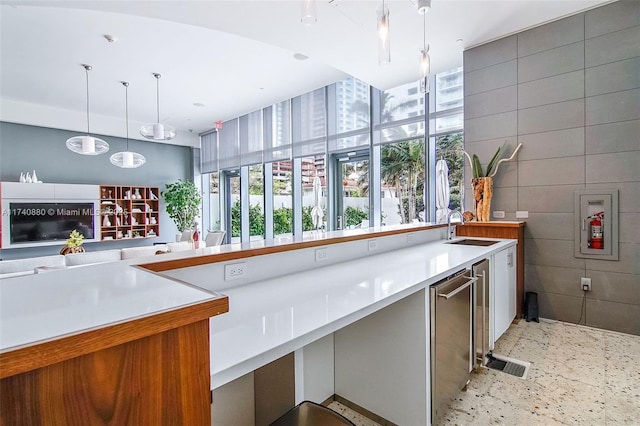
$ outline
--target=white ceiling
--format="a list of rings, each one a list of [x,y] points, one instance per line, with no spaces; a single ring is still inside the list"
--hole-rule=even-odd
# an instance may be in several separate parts
[[[197,134],[214,127],[216,121],[229,119],[334,82],[350,74],[378,88],[386,89],[418,78],[419,52],[422,46],[423,32],[422,16],[417,13],[414,0],[386,0],[390,15],[392,64],[378,66],[376,38],[376,12],[382,1],[352,0],[317,0],[317,23],[307,27],[300,23],[300,1],[227,1],[209,0],[108,1],[92,0],[58,1],[0,0],[0,80],[1,120],[79,130],[85,127],[85,77],[82,62],[94,66],[90,76],[92,132],[120,136],[124,135],[124,90],[119,81],[129,81],[130,137],[137,137],[138,124],[155,121],[155,72],[160,72],[161,120],[178,128],[179,136],[174,142],[186,145],[197,145]],[[434,74],[462,65],[462,49],[467,48],[604,3],[610,0],[435,0],[427,18],[427,33]],[[119,41],[110,44],[102,37],[106,34],[114,35]],[[294,53],[302,53],[310,58],[304,61],[294,59]]]

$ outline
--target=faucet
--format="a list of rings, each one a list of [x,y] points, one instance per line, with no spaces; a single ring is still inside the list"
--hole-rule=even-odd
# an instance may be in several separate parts
[[[464,224],[464,220],[463,216],[460,211],[456,210],[453,210],[449,212],[447,219],[447,239],[450,240],[453,238],[455,232],[455,228],[452,228],[451,224],[451,220],[452,216],[456,215],[459,217],[461,225],[462,224]]]

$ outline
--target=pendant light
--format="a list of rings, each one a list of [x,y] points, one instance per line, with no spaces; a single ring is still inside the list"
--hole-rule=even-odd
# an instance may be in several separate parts
[[[379,65],[389,64],[391,62],[390,51],[390,35],[389,14],[389,10],[385,6],[384,0],[382,0],[382,8],[378,10],[377,17],[378,46],[378,61]]]
[[[128,118],[128,89],[129,83],[124,81],[120,82],[125,88],[125,111],[126,133],[126,144],[127,148],[126,151],[118,152],[114,154],[110,157],[110,161],[112,164],[121,168],[136,168],[145,164],[146,160],[144,156],[138,153],[129,151],[129,142],[128,131],[129,127]]]
[[[424,23],[423,21],[423,49],[421,50],[420,67],[420,85],[422,93],[428,93],[429,91],[430,60],[429,51],[429,46],[426,41],[426,30],[427,26],[426,21],[426,15],[427,17],[426,10],[423,14]]]
[[[309,26],[317,22],[316,7],[316,0],[302,0],[301,7],[301,22],[305,25]]]
[[[160,123],[159,102],[159,79],[161,78],[161,74],[157,73],[153,73],[153,75],[156,79],[157,93],[157,119],[156,123],[152,124],[148,124],[141,127],[140,132],[142,136],[148,139],[155,140],[169,140],[173,139],[176,135],[176,130],[171,126]]]
[[[92,65],[81,64],[85,70],[86,78],[86,91],[87,127],[87,135],[75,136],[70,138],[66,141],[66,145],[69,150],[82,155],[97,155],[102,154],[108,151],[109,147],[108,143],[103,140],[90,135],[89,108],[89,72],[92,68]]]

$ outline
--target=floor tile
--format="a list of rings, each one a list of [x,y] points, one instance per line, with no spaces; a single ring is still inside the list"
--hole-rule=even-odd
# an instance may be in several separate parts
[[[473,371],[466,391],[460,393],[451,403],[439,424],[444,425],[476,426],[491,425],[629,425],[640,426],[640,336],[630,335],[554,321],[543,320],[539,323],[522,321],[513,324],[495,345],[495,352],[500,354],[531,363],[527,378],[522,379],[494,370],[482,368]],[[353,416],[355,424],[370,426],[376,424],[354,412],[349,416],[345,410],[345,417]]]

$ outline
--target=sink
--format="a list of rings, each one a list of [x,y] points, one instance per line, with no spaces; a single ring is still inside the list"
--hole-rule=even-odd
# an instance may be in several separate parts
[[[498,241],[476,240],[478,239],[464,239],[460,240],[454,241],[447,243],[450,244],[462,245],[479,246],[490,246],[494,244],[498,243]]]

